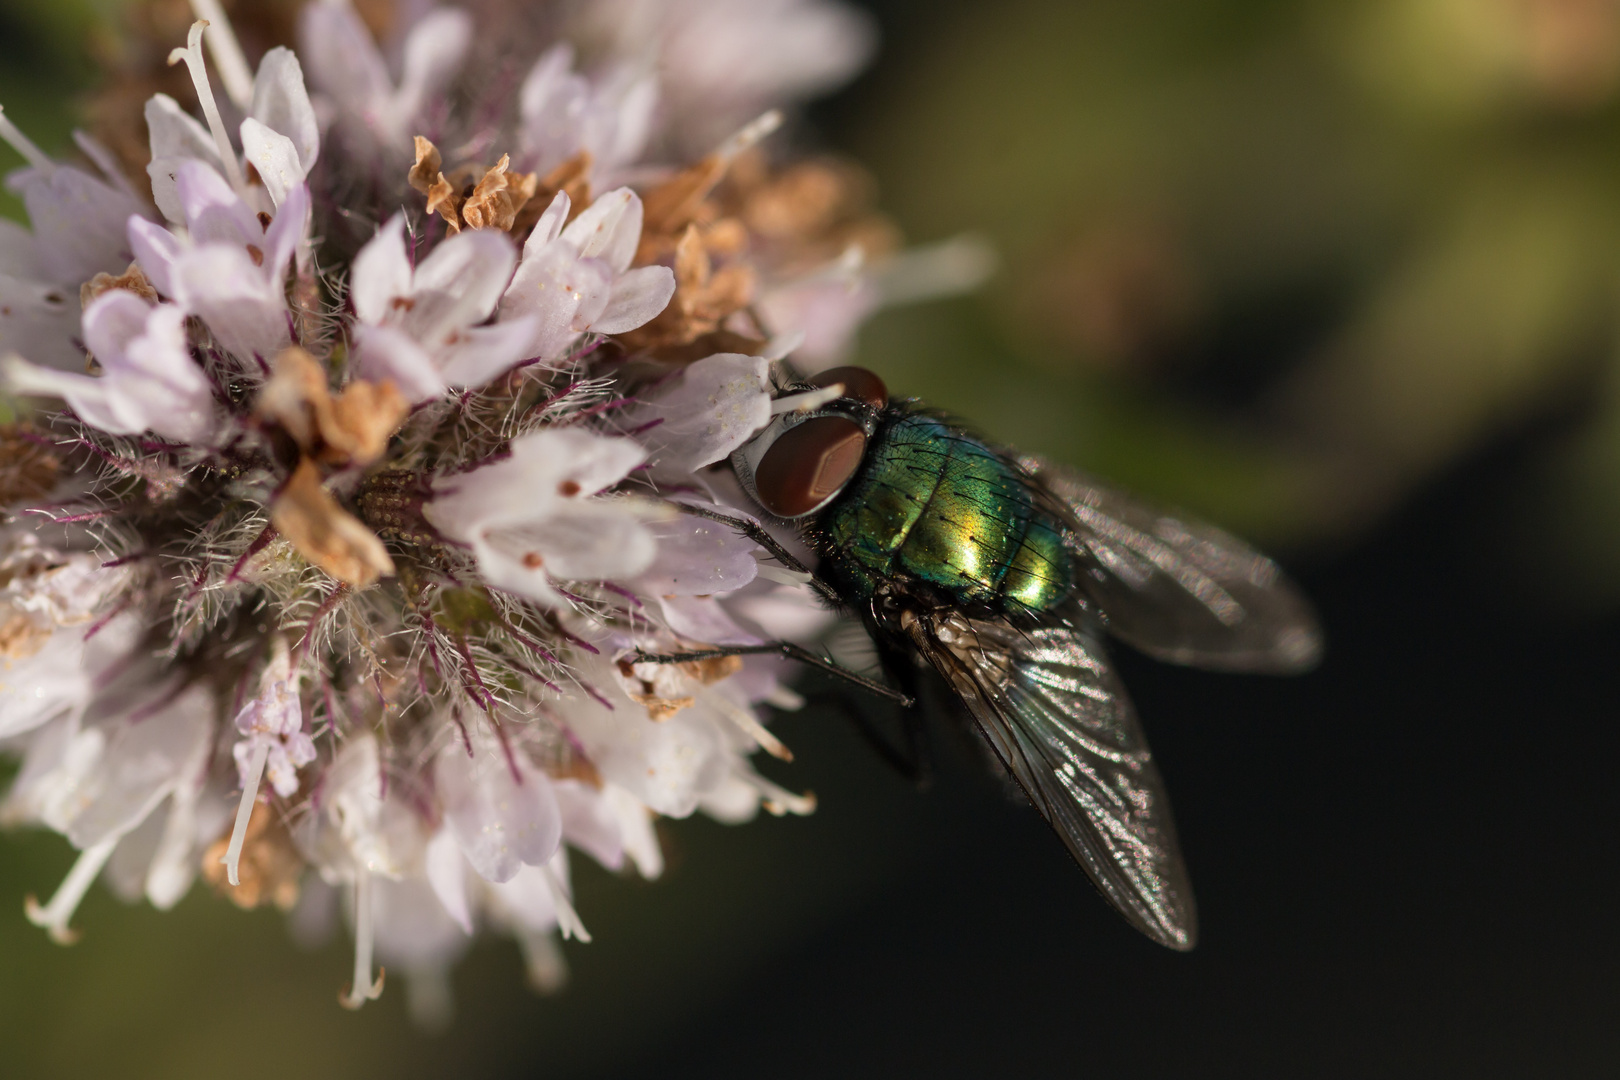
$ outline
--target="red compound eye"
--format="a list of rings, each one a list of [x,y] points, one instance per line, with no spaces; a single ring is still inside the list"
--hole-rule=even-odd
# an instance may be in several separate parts
[[[772,513],[789,519],[811,513],[847,483],[860,465],[866,441],[865,433],[857,423],[844,417],[824,416],[810,419],[786,431],[767,450],[755,471],[754,480],[759,503]]]
[[[886,385],[878,375],[864,368],[853,366],[841,366],[826,370],[810,377],[809,383],[818,387],[826,387],[842,382],[846,397],[862,401],[877,409],[885,407],[888,401]]]

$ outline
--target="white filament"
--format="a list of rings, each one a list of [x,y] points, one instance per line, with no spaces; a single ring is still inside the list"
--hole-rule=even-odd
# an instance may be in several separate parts
[[[721,144],[716,154],[723,159],[729,160],[754,146],[781,127],[784,117],[780,110],[771,109],[749,123]]]
[[[74,944],[79,935],[70,929],[68,924],[91,884],[98,875],[115,848],[119,838],[114,836],[83,851],[50,901],[42,908],[31,895],[25,899],[25,914],[30,922],[47,930],[52,941],[64,945]]]
[[[57,166],[40,148],[23,134],[4,114],[3,106],[0,106],[0,136],[34,167],[45,172],[52,172]]]
[[[221,861],[226,865],[228,882],[233,886],[239,885],[239,863],[247,829],[270,748],[268,742],[263,742],[256,749],[249,768],[249,773],[238,808],[229,845]]]
[[[806,572],[792,570],[784,567],[780,567],[759,559],[757,574],[767,580],[786,585],[799,585],[807,583],[812,580],[812,575]]]
[[[245,113],[250,108],[253,94],[253,77],[233,29],[218,0],[191,0],[191,6],[198,19],[207,24],[206,41],[228,96],[234,105]]]
[[[354,887],[356,915],[356,946],[353,979],[350,989],[338,999],[345,1008],[358,1009],[368,1000],[377,1000],[383,989],[386,972],[380,971],[374,983],[370,977],[375,937],[373,921],[370,873],[362,869],[357,875]]]
[[[740,705],[722,693],[706,689],[701,693],[705,702],[722,714],[772,756],[784,761],[793,761],[793,754],[778,738],[762,725],[751,710]]]
[[[552,894],[558,920],[558,928],[564,938],[574,938],[588,944],[592,939],[572,905],[565,886],[549,863],[539,867]]]
[[[749,769],[737,769],[737,776],[761,794],[763,807],[774,816],[789,814],[804,816],[814,812],[817,802],[813,792],[802,796],[796,795]]]
[[[835,383],[828,387],[773,399],[769,412],[774,415],[795,411],[800,412],[808,412],[843,396],[845,389],[843,383]]]
[[[245,191],[245,180],[226,131],[208,77],[201,46],[202,33],[209,25],[208,21],[199,19],[191,25],[186,47],[173,49],[168,58],[168,64],[186,63],[228,179],[234,189],[239,193]]]

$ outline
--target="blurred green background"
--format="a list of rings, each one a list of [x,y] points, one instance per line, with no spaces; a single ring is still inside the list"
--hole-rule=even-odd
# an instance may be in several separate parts
[[[579,906],[597,941],[568,949],[576,978],[559,998],[531,997],[510,943],[484,940],[455,974],[459,1019],[444,1036],[415,1033],[397,987],[356,1016],[335,1005],[349,968],[346,943],[300,953],[276,914],[243,914],[199,888],[171,915],[122,906],[98,888],[81,911],[82,944],[63,951],[20,918],[24,893],[49,893],[72,860],[59,838],[9,835],[1,844],[0,1027],[6,1075],[160,1077],[1154,1075],[1615,1075],[1617,971],[1612,776],[1620,538],[1620,0],[869,0],[885,40],[873,71],[812,111],[808,137],[873,169],[887,210],[916,242],[976,231],[1001,252],[1002,270],[979,295],[883,312],[863,331],[857,359],[991,434],[1211,518],[1287,556],[1322,602],[1331,645],[1324,671],[1292,684],[1193,675],[1123,658],[1170,781],[1204,910],[1206,941],[1190,958],[1155,951],[1110,914],[1029,813],[1011,805],[950,744],[938,789],[919,796],[885,771],[834,712],[814,709],[782,723],[799,760],[776,777],[821,796],[812,819],[668,826],[669,875],[649,886],[579,866]],[[0,0],[0,104],[49,150],[65,147],[79,97],[96,79],[87,44],[101,15],[81,1]]]

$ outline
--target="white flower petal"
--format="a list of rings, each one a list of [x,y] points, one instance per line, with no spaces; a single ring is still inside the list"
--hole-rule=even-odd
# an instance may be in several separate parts
[[[264,232],[254,212],[231,187],[222,175],[212,167],[196,161],[181,162],[177,175],[177,191],[191,239],[196,244],[216,242],[246,246],[260,244]]]
[[[506,235],[491,229],[468,230],[439,243],[416,268],[413,280],[415,305],[401,322],[432,348],[454,331],[482,322],[492,313],[511,279],[518,253]]]
[[[530,235],[525,242],[522,258],[527,261],[532,255],[537,255],[549,244],[560,237],[571,209],[571,201],[566,191],[559,190],[540,217]]]
[[[273,206],[280,206],[289,188],[304,181],[305,173],[300,164],[297,151],[292,141],[256,119],[249,117],[241,124],[240,133],[245,160],[253,166],[262,180]]]
[[[554,578],[584,580],[628,579],[646,570],[656,553],[655,540],[637,515],[603,500],[582,500],[541,520],[492,531],[487,537],[488,546],[521,567],[530,555],[537,553],[543,558],[545,572]]]
[[[474,932],[467,892],[466,861],[456,840],[450,829],[442,828],[427,845],[425,856],[425,872],[429,883],[448,915],[468,936]]]
[[[674,294],[676,283],[673,271],[665,266],[649,266],[632,270],[622,275],[614,282],[606,308],[589,327],[595,332],[605,334],[623,333],[643,325],[663,311]]]
[[[769,364],[765,359],[737,354],[717,354],[688,366],[678,385],[643,409],[644,414],[663,421],[639,436],[653,451],[655,465],[679,472],[690,472],[725,458],[770,421]]]
[[[600,260],[581,260],[568,240],[557,240],[525,256],[501,302],[501,319],[505,321],[525,316],[534,316],[538,323],[532,353],[549,360],[561,357],[578,337],[605,308],[612,289],[612,271]]]
[[[211,696],[200,688],[188,691],[153,715],[120,722],[95,767],[85,779],[84,788],[88,804],[73,820],[67,836],[80,849],[86,848],[121,835],[139,824],[173,788],[206,751],[213,706]]]
[[[184,224],[185,217],[176,188],[179,164],[187,160],[198,160],[217,169],[224,168],[213,140],[206,128],[182,109],[174,99],[160,92],[146,102],[145,111],[152,160],[148,167],[154,200],[164,217],[175,224]]]
[[[369,326],[361,324],[354,327],[354,359],[356,374],[372,382],[391,381],[410,402],[419,403],[442,396],[448,388],[433,358],[407,334],[390,327]]]
[[[305,84],[302,69],[297,56],[286,47],[277,47],[268,51],[261,60],[255,77],[253,101],[250,110],[250,116],[291,141],[303,179],[314,165],[319,155],[319,129]]]
[[[643,217],[643,208],[640,198],[628,188],[622,186],[599,197],[563,230],[562,236],[579,250],[582,257],[601,259],[616,273],[622,274],[629,269],[639,243]]]
[[[539,865],[550,859],[560,843],[562,826],[560,810],[549,779],[514,750],[510,757],[491,741],[474,741],[475,752],[471,757],[459,739],[446,746],[437,759],[434,776],[447,823],[471,866],[486,880],[499,883],[512,879],[522,865]]]
[[[336,101],[358,112],[373,108],[391,96],[393,89],[384,60],[365,25],[346,0],[319,0],[305,5],[300,15],[298,54],[308,66],[307,74],[310,84]]]
[[[186,248],[181,240],[163,226],[140,217],[130,217],[127,226],[127,235],[136,263],[161,295],[170,297],[174,295],[172,272],[174,262]]]
[[[246,362],[255,357],[266,363],[290,343],[288,311],[280,288],[270,284],[244,248],[213,243],[182,254],[175,264],[172,277],[178,302],[201,317],[225,349]]]
[[[438,348],[436,357],[444,382],[453,387],[477,388],[483,386],[531,356],[531,345],[536,333],[537,320],[531,316],[520,319],[462,331],[456,334],[452,342]]]
[[[563,836],[569,843],[590,855],[600,864],[610,870],[618,870],[623,863],[624,849],[617,813],[602,791],[577,780],[558,780],[553,785],[561,813]]]
[[[446,87],[459,71],[472,40],[473,20],[467,12],[452,8],[438,8],[428,12],[419,19],[406,38],[403,53],[402,75],[394,103],[394,113],[398,124],[408,125],[417,118],[428,101]]]
[[[395,299],[409,300],[412,292],[412,267],[405,247],[403,215],[395,215],[381,226],[374,237],[364,245],[354,258],[351,271],[350,296],[357,315],[362,322],[380,326],[389,318]]]
[[[141,214],[141,206],[127,194],[76,168],[61,165],[44,174],[35,169],[24,169],[8,178],[8,187],[22,194],[32,227],[40,267],[48,281],[75,286],[101,272],[122,273],[130,260],[125,237],[125,223],[131,215]]]
[[[637,587],[650,594],[660,596],[703,596],[731,592],[750,583],[757,575],[758,563],[753,553],[759,550],[757,544],[731,527],[718,522],[682,513],[669,520],[650,523],[649,527],[658,544],[658,554],[649,569],[637,579]],[[705,505],[716,512],[733,514],[737,512],[716,506]]]
[[[0,272],[0,354],[14,353],[40,365],[66,371],[83,369],[85,350],[74,340],[79,334],[79,318],[64,288]]]

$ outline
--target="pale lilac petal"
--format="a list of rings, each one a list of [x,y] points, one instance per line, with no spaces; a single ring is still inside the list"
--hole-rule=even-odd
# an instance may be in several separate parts
[[[537,320],[531,316],[516,320],[462,331],[455,335],[453,342],[436,350],[444,382],[453,387],[475,388],[484,386],[531,355],[530,347],[536,332]]]
[[[66,371],[83,370],[85,351],[75,340],[80,330],[76,302],[70,302],[66,289],[0,272],[0,355],[14,353],[37,364]]]
[[[133,293],[122,290],[114,290],[99,296],[84,312],[82,321],[85,342],[90,351],[109,372],[117,373],[127,368],[125,352],[128,345],[145,331],[147,320],[153,310],[152,306]]]
[[[467,863],[451,830],[444,828],[434,835],[425,851],[425,872],[430,885],[448,915],[468,936],[474,932],[468,898],[465,868]]]
[[[689,472],[725,458],[766,425],[770,417],[769,363],[765,359],[737,354],[717,354],[688,366],[676,387],[647,406],[643,412],[662,421],[640,437],[652,449],[655,464],[671,470]]]
[[[518,255],[511,241],[497,230],[468,230],[441,242],[416,268],[414,276],[414,307],[403,319],[403,324],[431,347],[456,330],[484,321],[494,310],[511,279]]]
[[[221,170],[223,166],[210,132],[168,95],[159,93],[147,101],[145,108],[152,160],[147,169],[155,202],[166,220],[183,225],[185,216],[177,190],[177,175],[180,164],[187,160],[197,160]]]
[[[673,270],[663,266],[650,266],[628,271],[614,282],[607,305],[601,315],[592,322],[590,329],[601,334],[623,333],[643,325],[663,311],[674,294],[676,284]]]
[[[263,237],[264,262],[261,268],[268,280],[279,287],[282,282],[288,265],[307,234],[310,216],[310,196],[306,185],[298,183],[288,189]]]
[[[305,176],[292,141],[256,119],[250,117],[241,124],[240,133],[245,160],[253,166],[263,183],[273,206],[280,206],[290,188],[302,182]]]
[[[645,571],[656,554],[656,545],[648,529],[636,516],[608,502],[588,499],[539,521],[501,529],[487,537],[490,546],[518,563],[530,551],[544,552],[545,570],[554,578],[586,580],[626,579]]]
[[[758,545],[731,527],[718,522],[682,513],[670,520],[651,523],[649,527],[658,544],[657,557],[647,571],[637,579],[637,587],[656,596],[702,596],[731,592],[745,586],[756,577],[758,566],[754,553],[759,550]],[[708,506],[715,512],[735,513],[716,506]]]
[[[131,214],[141,214],[141,206],[128,195],[78,169],[61,165],[44,173],[34,169],[21,170],[8,178],[8,187],[22,194],[32,227],[40,267],[48,281],[76,286],[101,272],[121,273],[130,262],[124,227]]]
[[[626,696],[617,694],[612,711],[593,703],[583,703],[569,714],[569,726],[603,776],[658,813],[677,818],[689,816],[697,807],[700,795],[720,783],[727,772],[727,750],[712,722],[693,709],[685,709],[658,723]]]
[[[510,924],[531,931],[545,931],[557,926],[555,902],[551,889],[541,868],[526,865],[512,880],[490,886],[492,905]]]
[[[536,317],[538,327],[532,347],[533,354],[549,360],[562,356],[577,337],[606,306],[612,287],[611,270],[599,260],[580,260],[573,246],[565,240],[558,240],[525,257],[502,300],[500,317],[503,321],[531,315]]]
[[[377,958],[389,971],[400,970],[412,981],[422,973],[423,968],[445,969],[469,947],[468,938],[453,918],[449,916],[429,883],[415,877],[396,880],[378,877],[373,883],[372,910],[375,929]],[[414,994],[408,994],[414,1020],[418,1007]]]
[[[442,396],[448,388],[432,358],[408,335],[389,327],[358,325],[354,327],[356,372],[359,376],[372,382],[391,381],[410,402],[419,403]]]
[[[243,247],[210,244],[185,253],[174,263],[173,282],[178,302],[201,317],[225,349],[244,361],[254,357],[266,363],[290,343],[287,307],[279,288],[271,286]]]
[[[335,100],[359,108],[386,99],[392,92],[392,84],[383,59],[369,31],[346,0],[319,0],[304,6],[300,17],[298,54],[308,66],[308,82]]]
[[[305,84],[302,69],[297,56],[286,47],[277,47],[268,51],[261,60],[256,74],[250,116],[291,141],[303,179],[314,165],[319,154],[319,127]]]
[[[509,757],[497,746],[475,744],[477,752],[471,757],[458,739],[439,753],[434,774],[445,819],[467,860],[482,877],[492,882],[510,881],[522,865],[539,865],[550,859],[560,843],[562,826],[560,811],[550,780],[515,751]]]
[[[418,20],[405,41],[402,74],[395,101],[395,113],[398,123],[409,124],[419,116],[427,101],[446,87],[459,71],[472,39],[473,27],[472,17],[466,11],[450,8],[441,8],[430,11]]]
[[[59,397],[65,400],[73,411],[83,422],[107,432],[117,434],[134,434],[145,430],[145,417],[132,412],[122,398],[110,392],[105,379],[42,367],[12,357],[0,359],[0,367],[7,390],[12,394]]]
[[[571,482],[581,496],[595,495],[617,484],[646,459],[646,450],[633,440],[623,437],[601,436],[580,428],[559,428],[537,431],[514,440],[511,445],[512,458],[533,468],[552,468],[558,484]]]
[[[566,192],[559,190],[539,219],[530,235],[525,242],[522,257],[525,261],[535,255],[560,236],[571,209],[571,200]]]
[[[161,295],[171,298],[174,294],[172,275],[174,262],[186,248],[181,240],[163,226],[138,216],[132,216],[127,223],[128,240],[136,262],[148,279]]]
[[[73,820],[67,836],[81,850],[122,834],[138,825],[174,787],[190,763],[200,763],[200,754],[206,752],[212,712],[212,697],[200,689],[186,693],[154,715],[120,723],[96,765],[83,783],[88,805]]]
[[[607,869],[616,871],[621,867],[624,857],[624,848],[617,815],[602,791],[577,780],[559,780],[553,784],[561,814],[563,835],[567,842],[585,852]]]
[[[262,244],[263,229],[254,212],[215,168],[196,161],[181,162],[177,175],[177,191],[192,241],[198,245],[216,241],[243,246]]]
[[[737,645],[758,644],[761,640],[738,625],[715,597],[700,596],[665,596],[658,599],[668,627],[681,637],[694,641],[717,645]]]
[[[564,229],[562,236],[579,250],[583,257],[599,259],[608,264],[615,273],[622,274],[629,269],[639,243],[643,217],[642,202],[629,188],[620,187],[599,197]]]
[[[393,309],[393,300],[410,298],[412,290],[412,269],[405,245],[403,215],[395,215],[381,226],[374,237],[364,245],[354,258],[351,271],[350,296],[357,315],[362,322],[379,325],[386,321]]]
[[[19,223],[0,217],[0,274],[22,278],[37,278],[40,272],[34,240],[31,233]]]

